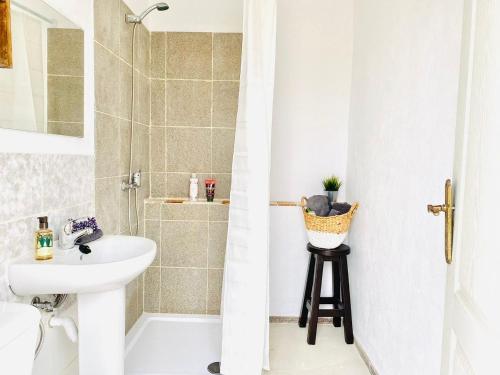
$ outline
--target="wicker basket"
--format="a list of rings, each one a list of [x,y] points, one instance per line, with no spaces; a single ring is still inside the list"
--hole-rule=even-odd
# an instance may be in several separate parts
[[[312,215],[306,212],[307,204],[307,198],[302,197],[301,202],[305,224],[309,240],[312,245],[317,247],[330,249],[338,247],[346,238],[350,225],[352,219],[359,206],[359,203],[354,203],[348,212],[342,215],[324,217]]]

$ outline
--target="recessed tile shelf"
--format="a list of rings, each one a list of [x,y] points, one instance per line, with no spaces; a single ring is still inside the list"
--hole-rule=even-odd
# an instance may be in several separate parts
[[[198,199],[195,201],[193,201],[188,198],[169,198],[162,200],[160,198],[161,203],[168,204],[209,204],[213,205],[216,204],[229,205],[230,201],[227,199],[214,199],[214,201],[213,202],[209,202],[205,199]]]
[[[209,202],[205,199],[199,199],[195,201],[192,201],[188,198],[150,198],[145,200],[145,204],[151,203],[152,204],[193,204],[195,205],[200,204],[217,205],[221,205],[230,206],[230,199],[216,199],[215,198],[213,202]],[[269,204],[270,206],[285,207],[302,207],[302,202],[288,201],[270,201]]]

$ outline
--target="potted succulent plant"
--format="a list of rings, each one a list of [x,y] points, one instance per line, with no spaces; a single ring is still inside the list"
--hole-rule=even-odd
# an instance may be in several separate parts
[[[342,181],[336,176],[330,176],[332,177],[324,178],[323,183],[324,189],[327,194],[330,203],[333,203],[337,201],[338,196],[338,192],[339,190],[342,185]]]

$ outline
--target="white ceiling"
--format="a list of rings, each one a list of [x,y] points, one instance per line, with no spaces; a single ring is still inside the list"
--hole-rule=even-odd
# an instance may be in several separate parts
[[[170,5],[170,10],[163,12],[154,12],[150,14],[144,22],[150,31],[177,31],[200,32],[242,32],[243,4],[243,0],[163,0]],[[141,13],[144,9],[161,0],[125,0],[128,6],[136,13]]]
[[[38,0],[12,0],[11,2],[13,11],[16,11],[24,14],[28,14],[38,19],[43,20],[48,24],[50,28],[80,28],[67,18],[44,1]]]

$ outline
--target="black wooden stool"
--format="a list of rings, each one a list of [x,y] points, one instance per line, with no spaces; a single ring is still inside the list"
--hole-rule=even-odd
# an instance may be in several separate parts
[[[333,317],[333,325],[340,328],[342,316],[344,323],[344,330],[345,342],[348,344],[353,344],[353,335],[351,310],[349,284],[347,260],[347,256],[350,252],[350,247],[343,244],[334,249],[328,249],[318,248],[308,243],[307,250],[311,253],[309,264],[308,272],[299,323],[299,327],[307,327],[308,311],[312,312],[310,317],[307,341],[309,345],[315,345],[318,320],[319,317]],[[321,297],[321,291],[323,271],[323,266],[325,261],[332,261],[333,297]],[[333,306],[333,309],[320,309],[320,304],[329,304]]]

